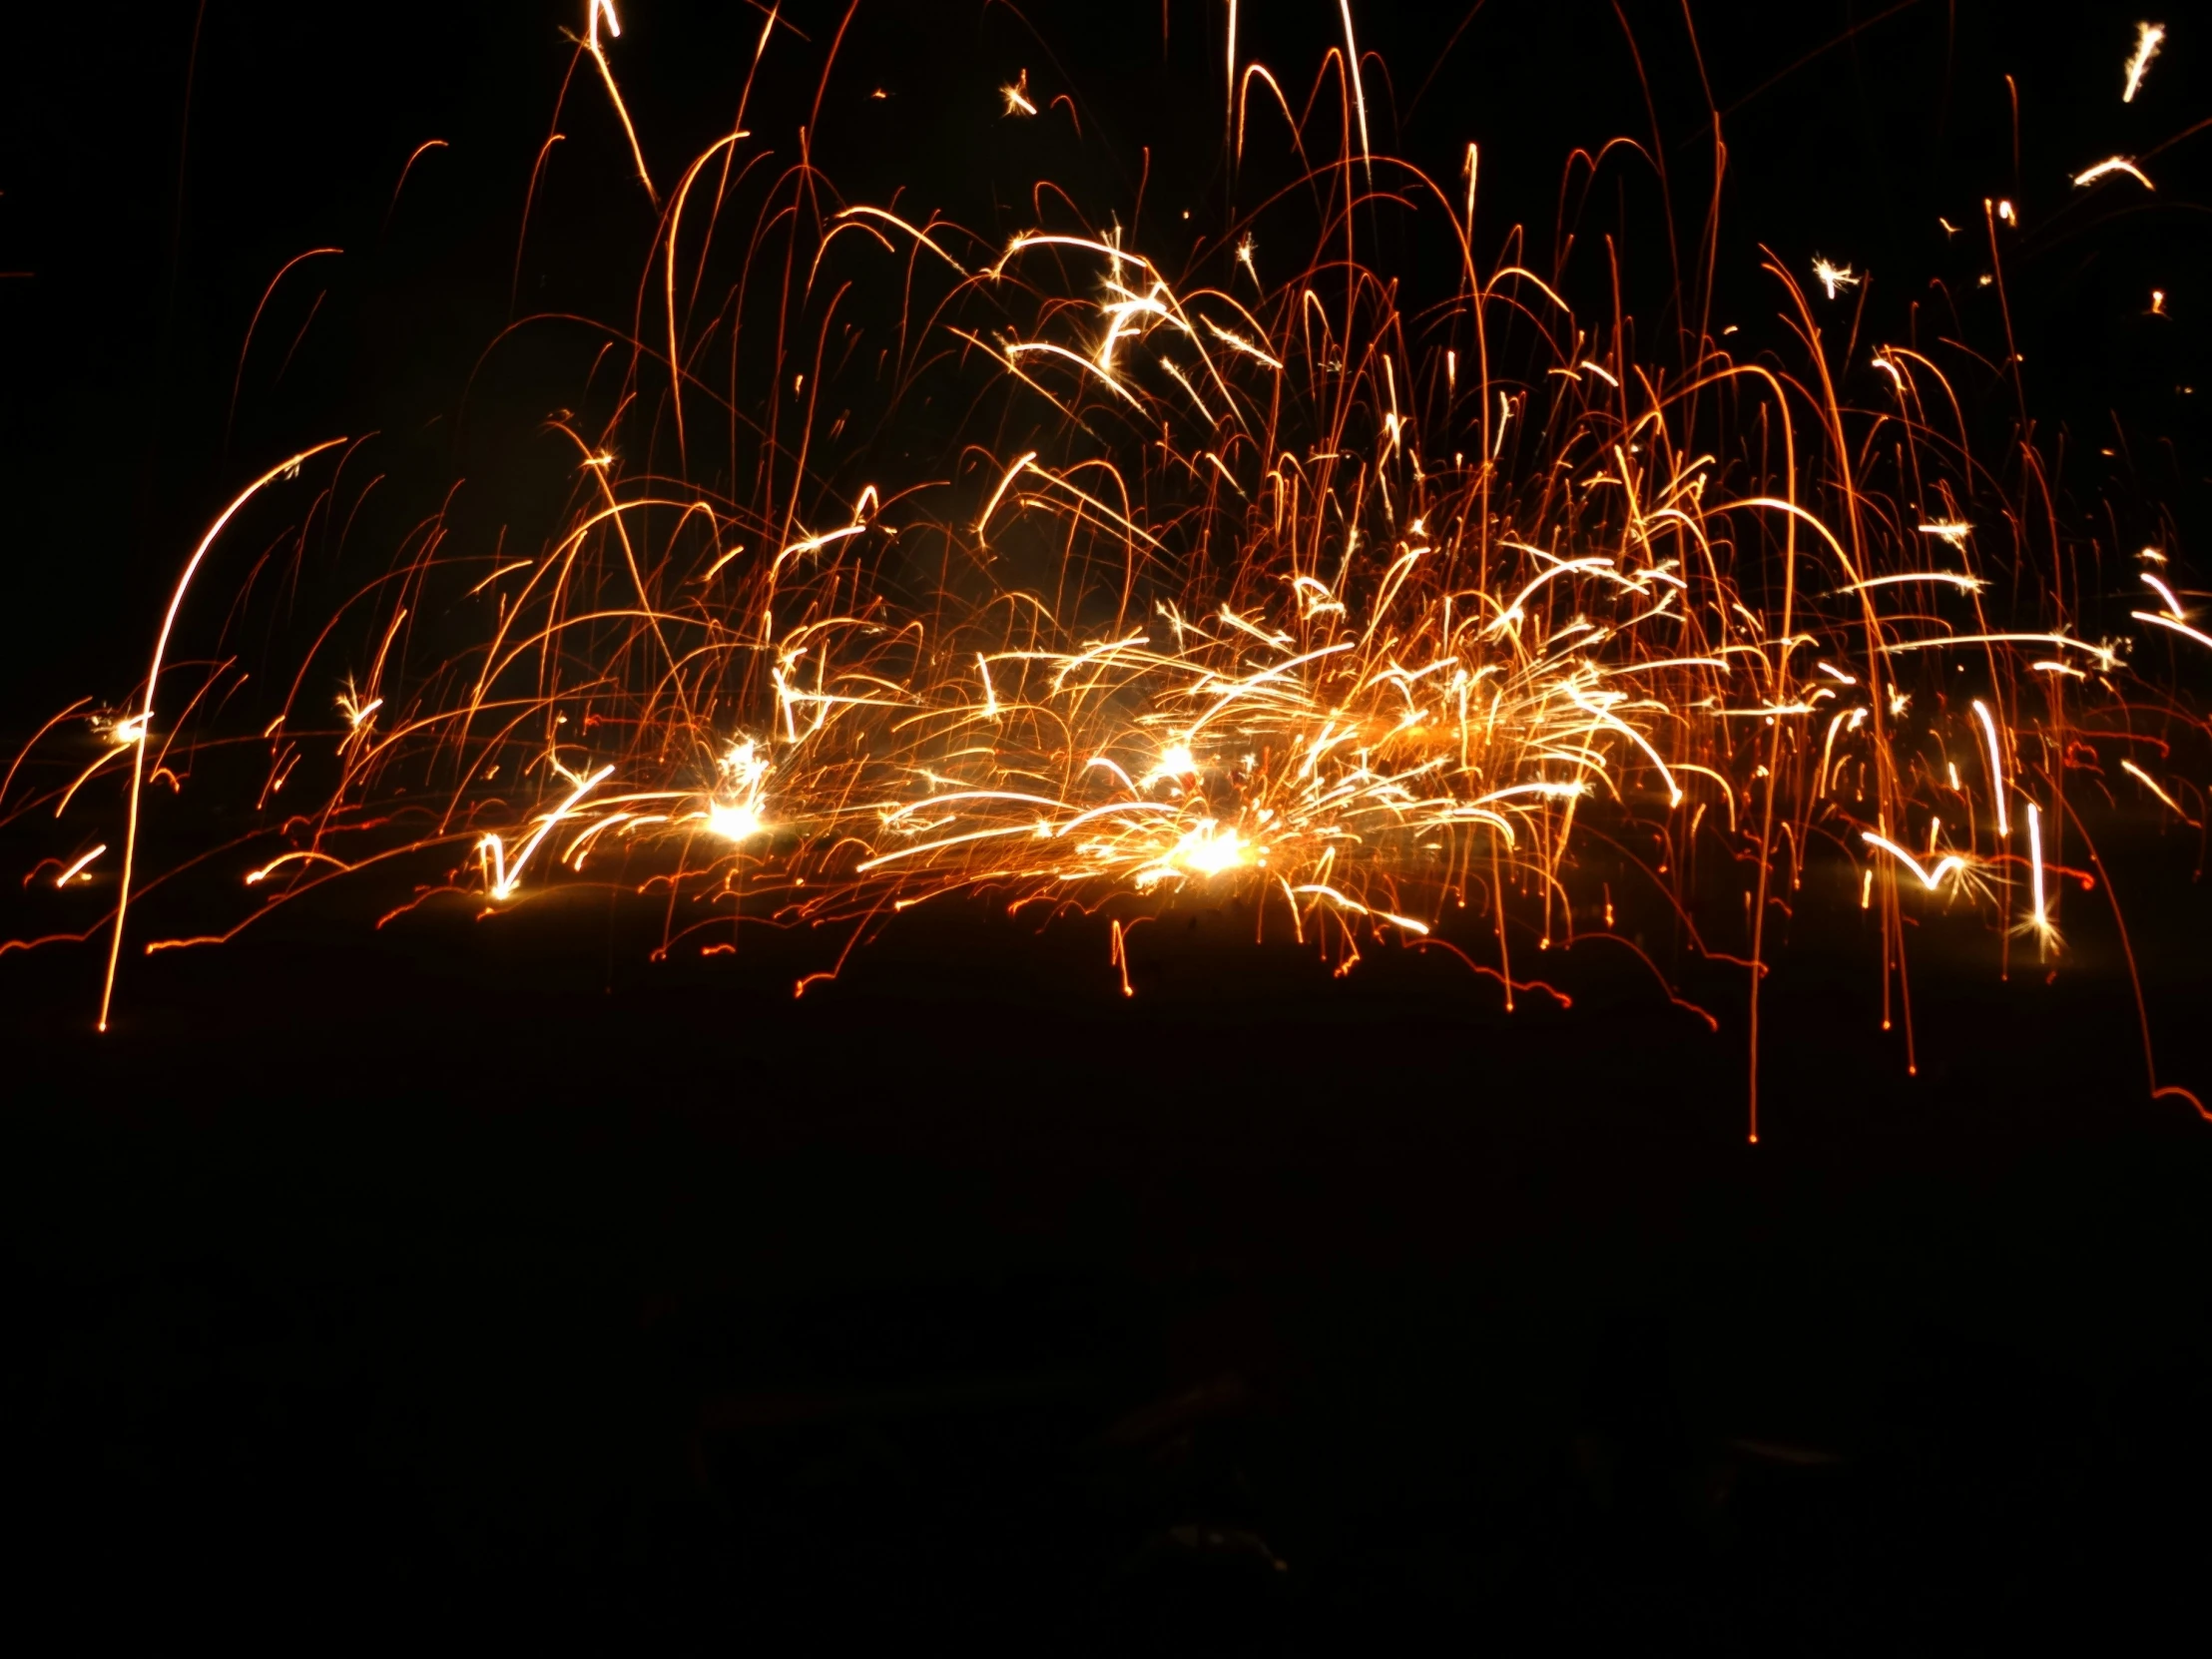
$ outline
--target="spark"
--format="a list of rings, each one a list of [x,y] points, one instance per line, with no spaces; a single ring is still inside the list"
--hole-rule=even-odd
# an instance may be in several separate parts
[[[1025,67],[1020,72],[1016,83],[1002,86],[1000,90],[1005,106],[1005,115],[1035,116],[1038,112],[1028,93],[1028,79]]]
[[[535,830],[527,837],[511,862],[506,857],[503,837],[496,832],[488,832],[476,843],[487,877],[487,894],[494,900],[506,900],[516,892],[522,871],[531,855],[556,826],[570,816],[583,797],[612,775],[617,768],[610,765],[576,782],[574,789],[553,812],[542,816]]]
[[[2031,801],[2027,805],[2028,833],[2031,861],[2031,915],[2025,926],[2037,938],[2040,958],[2047,960],[2050,948],[2057,942],[2057,931],[2048,916],[2045,886],[2044,864],[2040,832],[2039,810],[2037,804]]]
[[[2145,21],[2139,22],[2135,50],[2124,67],[2125,82],[2122,97],[2123,103],[2131,103],[2139,90],[2150,66],[2159,53],[2165,37],[2164,25]]]
[[[1926,867],[1911,853],[1887,838],[1873,831],[1863,831],[1863,839],[1870,844],[1890,853],[1908,867],[1927,889],[1936,890],[1947,876],[1965,868],[1965,860],[1954,853],[1941,858],[1932,870]]]
[[[104,842],[94,846],[67,865],[54,879],[54,886],[58,889],[65,888],[71,880],[76,878],[93,862],[106,852],[108,846]]]
[[[707,823],[712,832],[734,843],[741,843],[763,833],[767,827],[753,808],[745,804],[715,802],[708,808]]]
[[[1368,119],[1361,65],[1361,57],[1354,34],[1351,0],[1340,0],[1346,43],[1347,60],[1357,115],[1361,153],[1371,184],[1373,179],[1373,168]]]
[[[2107,672],[2117,664],[2118,652],[2111,645],[2096,645],[2059,633],[2002,632],[1943,636],[1886,643],[1879,648],[1883,655],[1898,655],[1924,650],[1972,645],[2038,644],[2081,651],[2089,655]]]
[[[2114,156],[2092,166],[2074,177],[2072,182],[2077,188],[2086,186],[2101,178],[2123,173],[2137,181],[2147,190],[2156,190],[2147,176],[2128,158]]]
[[[612,37],[620,38],[621,32],[611,0],[590,0],[585,50],[595,63],[627,138],[638,177],[655,209],[659,207],[659,198],[648,171],[634,125],[615,80],[611,64],[599,36],[600,22],[604,17]]]
[[[2143,770],[2132,761],[2123,759],[2120,764],[2122,770],[2134,777],[2148,789],[2153,795],[2185,821],[2190,822],[2187,815],[2176,801]]]
[[[1997,819],[1997,832],[2001,838],[2009,835],[2009,824],[2006,804],[2008,789],[2001,759],[2000,747],[1995,723],[1986,704],[1981,699],[1974,699],[1971,705],[1972,712],[1982,729],[1986,741],[1991,788]]]
[[[704,816],[710,831],[734,843],[741,843],[762,834],[770,828],[765,818],[765,800],[772,763],[766,747],[751,738],[739,738],[716,764],[722,780],[722,792],[709,799]]]
[[[1837,591],[1843,593],[1862,592],[1889,586],[1929,583],[1950,586],[1965,592],[1982,592],[1987,584],[1981,579],[1966,573],[1942,571],[1908,571],[1888,574],[1849,584]],[[1936,534],[1955,545],[1962,545],[1967,526],[1922,526],[1924,532]],[[1957,532],[1954,540],[1951,531]]]
[[[336,707],[345,716],[349,729],[357,731],[364,726],[385,701],[380,697],[360,701],[357,694],[349,688],[347,692],[338,696],[335,700]]]
[[[2131,610],[2129,614],[2132,619],[2147,622],[2184,636],[2212,650],[2212,637],[2168,615]]]
[[[1176,742],[1163,749],[1156,766],[1140,780],[1139,788],[1149,789],[1160,783],[1199,776],[1200,769],[1188,742]]]
[[[1206,317],[1205,321],[1209,332],[1235,350],[1251,357],[1278,371],[1284,366],[1280,360],[1234,330],[1226,328]]]
[[[2164,602],[2166,614],[2176,621],[2187,621],[2188,617],[2174,592],[2163,580],[2147,572],[2141,572],[2141,580],[2155,591]]]
[[[1244,838],[1236,831],[1207,820],[1189,831],[1176,844],[1166,860],[1172,865],[1209,877],[1248,864],[1250,850]]]
[[[337,437],[301,451],[262,475],[234,498],[205,534],[185,566],[165,614],[146,681],[145,702],[140,713],[117,729],[130,735],[121,744],[131,751],[133,759],[122,872],[112,926],[97,1029],[107,1031],[131,893],[140,811],[146,734],[153,719],[154,703],[171,635],[195,575],[227,524],[261,491],[287,474],[295,477],[302,462],[347,440]]]
[[[1855,275],[1849,266],[1839,267],[1824,258],[1816,257],[1813,263],[1813,273],[1817,280],[1821,282],[1829,299],[1835,299],[1842,288],[1857,286],[1863,279],[1863,275]]]
[[[1427,925],[1414,919],[1365,905],[1325,883],[1310,883],[1290,888],[1294,894],[1309,894],[1327,898],[1341,907],[1359,914],[1375,916],[1417,935],[1426,935],[1431,931]]]

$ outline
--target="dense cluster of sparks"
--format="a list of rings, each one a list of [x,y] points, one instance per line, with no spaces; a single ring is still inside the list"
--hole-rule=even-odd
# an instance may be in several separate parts
[[[586,879],[665,894],[668,949],[730,950],[739,919],[844,927],[845,944],[937,895],[972,892],[1109,914],[1116,964],[1127,920],[1190,889],[1246,901],[1258,927],[1308,940],[1346,970],[1380,939],[1439,945],[1522,992],[1529,951],[1615,928],[1615,903],[1667,915],[1705,955],[1763,973],[1770,918],[1828,857],[1880,921],[1885,1007],[1903,986],[1908,911],[1976,912],[2042,959],[2056,950],[2064,763],[2079,705],[2123,702],[2130,639],[2084,637],[2052,595],[2018,585],[2021,523],[1974,480],[1956,399],[1935,359],[1900,342],[1873,350],[1877,406],[1853,406],[1820,308],[1868,278],[1828,260],[1770,275],[1806,364],[1795,376],[1698,338],[1672,373],[1636,359],[1618,323],[1593,328],[1522,259],[1476,260],[1472,147],[1463,198],[1368,148],[1347,5],[1344,145],[1305,178],[1337,242],[1308,267],[1267,280],[1248,221],[1193,276],[1169,273],[1113,227],[1038,228],[995,247],[951,224],[861,203],[822,208],[787,260],[809,297],[778,323],[777,384],[708,386],[689,309],[743,131],[703,154],[664,198],[652,181],[600,37],[620,35],[609,0],[592,0],[586,39],[663,224],[619,405],[601,422],[554,421],[579,482],[566,530],[530,557],[417,558],[370,592],[351,674],[310,656],[265,727],[264,829],[233,876],[266,908],[370,867],[410,875],[401,910],[450,894],[492,910]],[[279,461],[212,526],[173,593],[150,675],[85,772],[37,798],[59,816],[94,775],[128,773],[128,821],[37,872],[66,890],[123,854],[103,928],[112,959],[200,939],[130,935],[131,855],[150,783],[178,784],[206,735],[164,666],[180,607],[223,527],[260,493],[320,476],[326,515],[351,446],[338,439]],[[943,479],[860,478],[830,379],[832,273],[904,293],[894,378],[909,402],[933,365],[1031,442],[968,442]],[[1349,251],[1376,202],[1424,216],[1457,252],[1452,302],[1413,318]],[[2146,548],[2142,627],[2212,648]],[[413,618],[479,617],[477,644],[427,665],[410,648]],[[2193,785],[2146,770],[2147,748],[2120,765],[2165,810],[2192,823]],[[1229,73],[1238,140],[1267,71],[1235,61]],[[1695,892],[1701,859],[1744,889],[1733,913]],[[813,182],[768,192],[760,220],[794,222]],[[730,444],[718,484],[693,483],[710,424]],[[1003,91],[1008,114],[1036,116],[1027,70]],[[2127,79],[2132,98],[2161,36],[2147,24]]]

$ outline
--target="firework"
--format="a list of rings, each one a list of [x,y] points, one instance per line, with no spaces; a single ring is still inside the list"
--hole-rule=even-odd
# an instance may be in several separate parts
[[[102,1026],[129,953],[215,941],[333,879],[399,883],[392,914],[440,901],[496,912],[589,880],[665,902],[664,949],[728,949],[741,922],[831,927],[847,949],[906,910],[955,892],[1103,915],[1125,993],[1127,925],[1184,893],[1222,895],[1348,970],[1378,944],[1447,949],[1515,997],[1535,953],[1615,930],[1615,902],[1674,918],[1696,951],[1742,968],[1749,985],[1755,1139],[1757,991],[1770,957],[1769,916],[1832,859],[1880,923],[1884,1001],[1903,996],[1909,922],[1925,909],[1979,916],[2056,954],[2061,769],[2083,703],[2133,697],[2128,638],[2089,637],[2074,613],[1983,564],[1967,508],[1987,491],[1940,417],[1957,399],[1934,361],[1899,342],[1875,350],[1877,407],[1854,407],[1817,342],[1795,373],[1702,339],[1665,374],[1515,258],[1484,266],[1468,238],[1477,175],[1469,146],[1464,207],[1415,168],[1372,149],[1351,6],[1343,6],[1343,146],[1302,180],[1343,227],[1364,189],[1421,208],[1459,268],[1454,298],[1414,322],[1340,240],[1295,273],[1262,276],[1257,217],[1235,224],[1211,264],[1172,270],[1112,224],[1043,223],[1000,244],[894,204],[829,204],[787,180],[764,187],[751,237],[713,234],[746,201],[731,182],[745,117],[661,194],[616,81],[614,7],[594,0],[576,50],[595,67],[660,225],[621,395],[598,414],[556,417],[574,492],[564,528],[528,557],[416,554],[348,610],[363,643],[346,671],[319,640],[258,730],[266,827],[237,855],[238,921],[188,938],[133,931],[148,783],[215,737],[176,701],[171,634],[226,525],[261,493],[305,476],[331,494],[350,445],[333,437],[271,467],[209,528],[174,587],[144,682],[56,813],[109,767],[126,777],[114,903],[89,929],[107,943]],[[774,315],[773,378],[730,351],[726,384],[706,383],[696,301],[712,247],[761,246],[784,234],[798,298]],[[844,430],[862,396],[887,420],[933,394],[977,410],[956,456],[901,478]],[[899,347],[865,392],[834,377],[839,284],[898,294]],[[2172,589],[2146,575],[2162,604],[2131,619],[2208,649]],[[1765,275],[1805,341],[1820,339],[1807,289],[1778,262]],[[425,616],[474,633],[463,651],[425,661],[409,644]],[[1231,116],[1241,146],[1258,64],[1239,74],[1231,22]],[[1830,301],[1866,276],[1815,258],[1813,278]],[[104,843],[53,864],[66,891],[109,851]],[[1005,114],[1037,114],[1026,69],[1002,91]],[[1876,420],[1898,435],[1881,453],[1861,441]]]

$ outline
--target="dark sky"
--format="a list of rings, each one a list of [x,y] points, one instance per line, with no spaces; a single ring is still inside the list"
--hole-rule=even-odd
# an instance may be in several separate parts
[[[0,280],[0,529],[12,575],[9,730],[57,698],[119,693],[160,585],[209,511],[279,449],[336,432],[415,430],[457,417],[468,371],[517,304],[625,315],[654,226],[603,98],[588,85],[572,97],[518,284],[514,243],[533,160],[547,132],[580,6],[490,3],[425,13],[182,0],[103,25],[52,7],[16,35],[0,147],[0,270],[30,274]],[[1493,0],[1475,8],[1371,3],[1356,8],[1377,142],[1452,181],[1469,139],[1483,146],[1481,233],[1491,256],[1515,223],[1548,251],[1568,154],[1618,135],[1658,143],[1683,261],[1692,265],[1712,179],[1711,107],[1729,145],[1715,312],[1761,333],[1776,304],[1757,269],[1762,246],[1802,273],[1815,252],[1877,274],[1866,327],[1899,334],[1933,278],[1971,295],[1982,198],[2015,200],[2023,231],[2006,239],[2012,316],[2038,420],[2107,446],[2116,409],[2145,471],[2115,484],[2086,464],[2067,476],[2087,510],[2116,489],[2140,512],[2201,513],[2203,422],[2172,388],[2198,376],[2206,338],[2191,287],[2206,265],[2205,140],[2184,138],[2151,167],[2160,190],[2074,193],[2070,174],[2108,154],[2149,155],[2201,118],[2199,42],[2180,29],[2130,107],[2117,97],[2135,14],[2102,2],[2038,13],[1976,0],[1692,6],[1703,79],[1678,5]],[[851,200],[922,203],[996,237],[1028,223],[1031,185],[1050,176],[1100,222],[1116,217],[1162,257],[1224,215],[1221,5],[860,5],[853,13],[812,137],[814,159]],[[614,58],[653,170],[665,181],[730,124],[759,27],[748,5],[637,3]],[[1583,208],[1585,250],[1622,231],[1629,309],[1656,318],[1673,286],[1657,179],[1618,155]],[[748,116],[764,149],[795,150],[844,10],[789,5]],[[1301,102],[1340,18],[1317,4],[1244,8],[1242,57],[1268,63]],[[1025,69],[1039,98],[1072,97],[1084,134],[1000,119],[997,88]],[[295,254],[327,245],[275,291],[242,372],[239,351],[269,278]],[[1574,277],[1602,299],[1603,261],[1585,253]],[[2173,319],[2143,319],[2152,286],[2169,290]],[[392,192],[410,153],[431,138],[398,201]],[[429,458],[416,491],[439,487]]]

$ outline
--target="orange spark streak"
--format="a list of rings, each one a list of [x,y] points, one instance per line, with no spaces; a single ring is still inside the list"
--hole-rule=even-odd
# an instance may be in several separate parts
[[[138,739],[130,744],[133,760],[122,872],[96,1029],[107,1031],[133,879],[144,771],[145,733],[150,730],[163,663],[173,628],[194,576],[215,541],[234,516],[269,484],[297,470],[306,460],[347,440],[340,436],[309,447],[267,471],[240,493],[214,522],[192,554],[174,590],[159,633],[146,680],[144,705],[136,719]]]
[[[2114,156],[2096,164],[2074,177],[2073,183],[2077,188],[2087,186],[2099,179],[2117,174],[2124,174],[2133,178],[2147,190],[2156,190],[2151,181],[2130,159]]]

